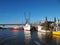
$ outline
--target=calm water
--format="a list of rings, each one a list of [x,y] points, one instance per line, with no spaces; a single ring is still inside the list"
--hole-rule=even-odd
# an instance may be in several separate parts
[[[53,38],[52,36],[39,32],[33,32],[20,30],[15,30],[3,29],[5,30],[0,30],[0,45],[60,45],[60,38]]]

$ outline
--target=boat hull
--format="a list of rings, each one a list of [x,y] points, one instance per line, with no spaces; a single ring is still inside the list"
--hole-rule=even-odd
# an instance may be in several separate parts
[[[22,27],[18,28],[12,28],[14,27],[10,28],[10,30],[24,30]]]
[[[57,32],[53,31],[52,34],[53,34],[53,38],[60,38],[60,32]]]
[[[39,30],[39,32],[44,32],[42,33],[51,32],[49,31],[43,30]]]
[[[24,27],[24,30],[30,31],[31,27],[30,24],[26,24]]]
[[[24,30],[30,31],[30,26],[27,27],[26,25],[24,28]]]
[[[55,35],[60,35],[60,32],[58,31],[53,31],[52,34]]]

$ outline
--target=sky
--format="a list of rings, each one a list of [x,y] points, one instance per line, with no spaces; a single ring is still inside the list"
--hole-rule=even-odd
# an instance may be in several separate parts
[[[0,24],[4,24],[17,23],[25,23],[25,16],[26,14],[26,18],[28,18],[29,17],[29,13],[30,13],[30,22],[32,23],[37,20],[43,20],[47,15],[48,20],[53,20],[55,16],[57,19],[60,19],[60,1],[58,0],[0,0]],[[25,12],[25,15],[24,14]]]

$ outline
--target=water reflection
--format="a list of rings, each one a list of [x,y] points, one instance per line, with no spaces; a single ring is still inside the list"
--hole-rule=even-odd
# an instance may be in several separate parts
[[[12,30],[12,34],[16,36],[18,35],[19,30]]]
[[[25,45],[29,45],[31,40],[31,32],[29,31],[24,31],[24,36],[25,34],[24,42],[27,44]]]
[[[24,42],[24,31],[22,30],[12,30],[12,37],[14,37],[15,41],[16,44],[14,45],[22,45],[26,44]]]
[[[0,30],[1,34],[0,32],[1,36],[0,34],[0,45],[24,45],[24,31],[20,31],[16,30],[12,31],[13,30]],[[21,37],[21,35],[22,35],[22,36]],[[3,37],[2,38],[2,36],[3,36]]]
[[[60,45],[60,38],[56,37],[55,36],[53,40],[55,44],[56,45]]]
[[[50,34],[46,33],[43,33],[34,31],[30,32],[32,31],[19,30],[0,30],[0,45],[60,45],[60,38],[53,37],[52,34],[48,33]]]
[[[45,37],[45,33],[38,32],[38,39],[42,42],[43,41]],[[44,36],[44,37],[43,38],[43,36]]]
[[[45,40],[44,38],[45,44],[46,45],[53,45],[54,43],[53,44],[53,39],[52,35],[47,33],[46,35],[45,33]]]
[[[53,45],[53,39],[51,34],[38,32],[38,38],[39,40],[41,45]]]
[[[38,37],[37,31],[33,31],[35,32],[31,32],[32,44],[35,45],[40,45]]]

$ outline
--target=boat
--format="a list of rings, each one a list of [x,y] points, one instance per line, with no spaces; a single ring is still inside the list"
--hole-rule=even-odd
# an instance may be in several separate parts
[[[8,28],[2,27],[0,27],[0,29],[6,29]]]
[[[52,32],[53,35],[60,36],[60,27],[59,20],[58,22],[54,24],[54,28]]]
[[[56,27],[56,30],[53,30],[52,34],[55,35],[56,35],[60,36],[60,30],[59,32],[60,28],[60,27]]]
[[[60,38],[60,30],[59,32],[60,28],[60,27],[55,27],[55,28],[52,32],[53,38]]]
[[[25,23],[24,30],[30,31],[31,27],[31,25],[27,23],[26,25]]]
[[[60,36],[60,23],[58,18],[58,20],[57,22],[55,17],[54,22],[56,23],[53,24],[54,28],[52,32],[52,34],[56,36]]]
[[[43,26],[38,25],[38,32],[44,32],[42,33],[49,32],[51,31],[43,29]]]
[[[3,29],[1,26],[0,29]]]
[[[11,27],[10,30],[24,30],[24,28],[22,27]]]
[[[55,18],[55,23],[53,24],[54,28],[52,32],[53,35],[60,35],[60,29],[59,18],[57,22]]]
[[[49,26],[52,22],[53,21],[49,21],[48,22],[47,17],[45,17],[45,21],[39,23],[38,27],[38,31],[46,33],[44,32],[50,32],[49,27]]]

